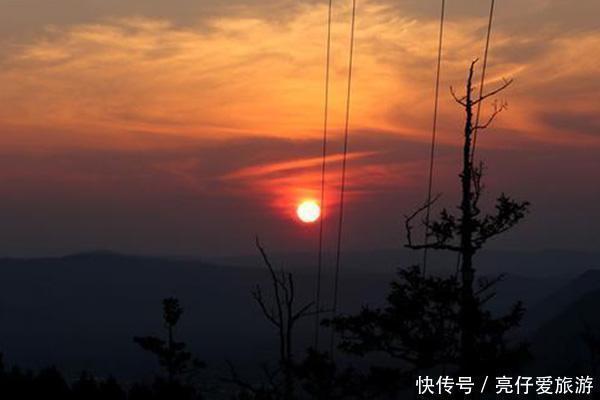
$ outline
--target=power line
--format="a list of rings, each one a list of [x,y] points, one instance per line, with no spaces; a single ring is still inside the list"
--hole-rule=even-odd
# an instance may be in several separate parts
[[[331,51],[331,39],[332,17],[332,0],[329,0],[328,11],[327,37],[326,64],[325,80],[324,103],[323,132],[322,154],[320,204],[321,214],[319,225],[319,234],[317,272],[317,278],[315,300],[316,311],[315,314],[315,329],[314,344],[315,350],[318,350],[319,344],[320,322],[321,281],[322,269],[325,209],[325,189],[327,146],[329,96],[330,67]]]
[[[445,13],[445,0],[442,0],[441,5],[441,10],[439,32],[438,51],[435,90],[435,96],[432,129],[432,135],[430,151],[429,170],[427,196],[426,205],[425,228],[425,236],[424,241],[425,245],[423,253],[423,274],[426,275],[428,250],[427,245],[428,244],[432,194],[435,150],[437,127],[439,100],[439,92],[442,54],[443,36]]]
[[[487,66],[489,47],[492,27],[494,10],[495,0],[491,0],[487,32],[482,70],[481,79],[479,90],[479,100],[483,95],[483,91],[485,80]],[[477,128],[479,121],[482,102],[480,100],[477,104],[476,116],[475,123],[473,131],[473,138],[472,151],[471,155],[470,164],[472,165],[474,159],[477,141]]]
[[[344,141],[342,165],[340,193],[340,199],[337,240],[335,268],[334,287],[332,310],[332,317],[336,317],[338,303],[339,291],[339,278],[342,238],[344,209],[346,178],[346,171],[348,148],[351,95],[352,73],[353,67],[354,45],[356,10],[357,0],[352,0],[352,10],[351,25],[348,74],[347,82],[346,105],[346,109],[344,135]],[[330,340],[330,353],[333,358],[335,332],[332,328]]]

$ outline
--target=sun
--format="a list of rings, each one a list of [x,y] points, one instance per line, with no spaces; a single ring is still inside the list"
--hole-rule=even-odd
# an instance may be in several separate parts
[[[296,211],[298,217],[302,222],[307,223],[312,223],[318,220],[320,216],[321,212],[320,207],[316,201],[312,200],[305,200],[299,204]]]

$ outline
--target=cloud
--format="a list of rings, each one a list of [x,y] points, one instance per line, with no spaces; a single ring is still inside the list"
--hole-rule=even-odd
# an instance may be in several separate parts
[[[0,55],[0,140],[3,210],[17,210],[15,216],[4,215],[22,235],[11,239],[17,246],[41,226],[48,230],[72,220],[71,237],[82,231],[101,231],[108,222],[115,229],[106,231],[128,240],[136,223],[148,244],[179,243],[178,228],[185,225],[190,238],[202,223],[218,228],[223,236],[247,234],[237,227],[243,218],[248,230],[264,224],[274,227],[301,197],[318,197],[323,112],[326,2],[242,1],[200,12],[195,1],[177,0],[178,7],[162,6],[157,2],[102,2],[102,17],[65,15],[59,1],[47,21],[41,12],[32,13],[28,25],[38,27],[21,36],[2,32]],[[546,205],[544,217],[556,212],[552,202],[568,207],[567,196],[556,191],[556,179],[568,165],[573,177],[595,171],[599,141],[596,105],[600,103],[600,35],[596,29],[597,1],[535,0],[527,2],[508,0],[499,4],[492,37],[487,87],[491,88],[506,76],[516,81],[502,96],[511,106],[478,143],[495,170],[505,179],[503,189],[530,189],[530,173],[546,185],[542,195],[533,187],[527,197]],[[390,216],[422,202],[431,129],[439,11],[437,2],[367,0],[359,2],[350,125],[349,207],[373,225],[373,240],[388,240],[397,227]],[[447,87],[463,88],[469,61],[481,55],[487,20],[487,2],[460,0],[449,3],[444,45],[435,182],[437,190],[453,193],[464,113],[451,99]],[[327,204],[336,204],[347,75],[349,4],[335,3],[334,13]],[[580,190],[580,209],[592,214],[590,198],[596,195],[569,178],[569,197]],[[217,247],[220,238],[207,230],[204,238]],[[118,216],[124,224],[109,220],[114,207]],[[44,243],[48,236],[35,236],[30,242]],[[356,237],[363,241],[365,229],[360,225]],[[168,225],[168,235],[153,234]],[[485,105],[482,119],[491,110]]]
[[[68,26],[53,26],[33,39],[7,47],[8,52],[4,53],[0,78],[3,89],[0,98],[5,106],[0,112],[2,123],[77,131],[78,136],[105,134],[109,143],[119,143],[118,137],[125,132],[188,136],[194,138],[229,138],[259,136],[299,138],[320,135],[324,78],[324,4],[293,7],[295,13],[284,21],[245,13],[206,18],[196,25],[178,25],[168,20],[144,17],[118,18]],[[357,24],[357,43],[351,121],[352,128],[390,131],[427,140],[430,122],[437,29],[437,21],[423,16],[402,13],[402,6],[370,1],[361,3]],[[515,75],[518,94],[506,93],[517,111],[503,115],[503,126],[536,138],[542,134],[535,131],[535,117],[539,109],[551,110],[559,107],[537,91],[547,87],[566,95],[574,83],[597,76],[599,34],[589,31],[566,34],[550,40],[546,31],[524,37],[516,36],[509,19],[504,28],[500,20],[493,36],[489,76]],[[451,84],[462,85],[468,61],[480,53],[486,17],[467,14],[447,21],[442,75],[441,140],[452,142],[460,122],[460,112],[452,103],[445,88]],[[334,130],[343,124],[348,35],[348,10],[345,4],[334,9],[331,122]],[[577,97],[592,96],[592,91],[581,88]],[[54,137],[40,135],[40,140],[51,145]]]
[[[322,157],[313,157],[309,158],[301,159],[263,165],[249,167],[235,172],[226,177],[229,179],[236,179],[252,177],[258,177],[284,173],[304,168],[321,166],[323,161]],[[358,159],[371,156],[377,153],[373,152],[357,152],[346,155],[348,160]],[[336,154],[334,155],[328,155],[325,160],[326,164],[330,164],[333,162],[340,162],[343,158],[343,154]]]

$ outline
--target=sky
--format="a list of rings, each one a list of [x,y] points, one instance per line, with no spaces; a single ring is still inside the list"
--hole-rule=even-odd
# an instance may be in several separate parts
[[[257,0],[85,0],[0,0],[0,254],[6,256],[44,256],[98,249],[144,254],[229,255],[253,253],[255,234],[276,251],[310,251],[316,248],[318,224],[301,224],[294,215],[297,204],[304,199],[319,197],[325,75],[327,5],[325,1]],[[515,82],[497,98],[510,106],[478,140],[478,155],[486,164],[486,204],[493,210],[493,199],[503,192],[532,203],[532,212],[518,228],[489,244],[491,248],[522,250],[562,249],[588,251],[600,250],[600,111],[600,3],[595,0],[497,0],[486,85],[492,89],[508,77]],[[344,229],[344,249],[400,248],[404,242],[403,217],[421,204],[425,197],[432,114],[440,2],[436,0],[358,0],[349,139],[348,190]],[[489,2],[474,0],[447,1],[441,81],[434,192],[443,194],[439,205],[453,208],[457,200],[463,110],[451,98],[449,86],[463,91],[468,65],[483,53]],[[325,213],[326,249],[333,247],[339,186],[350,26],[350,1],[333,1],[329,151]],[[492,102],[482,108],[484,118],[491,112]]]

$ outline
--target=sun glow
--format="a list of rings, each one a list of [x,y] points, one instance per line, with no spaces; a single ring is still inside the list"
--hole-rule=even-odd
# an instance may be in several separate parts
[[[296,211],[298,217],[302,222],[307,223],[312,223],[318,220],[320,216],[321,212],[320,207],[316,201],[312,200],[305,200],[299,204]]]

